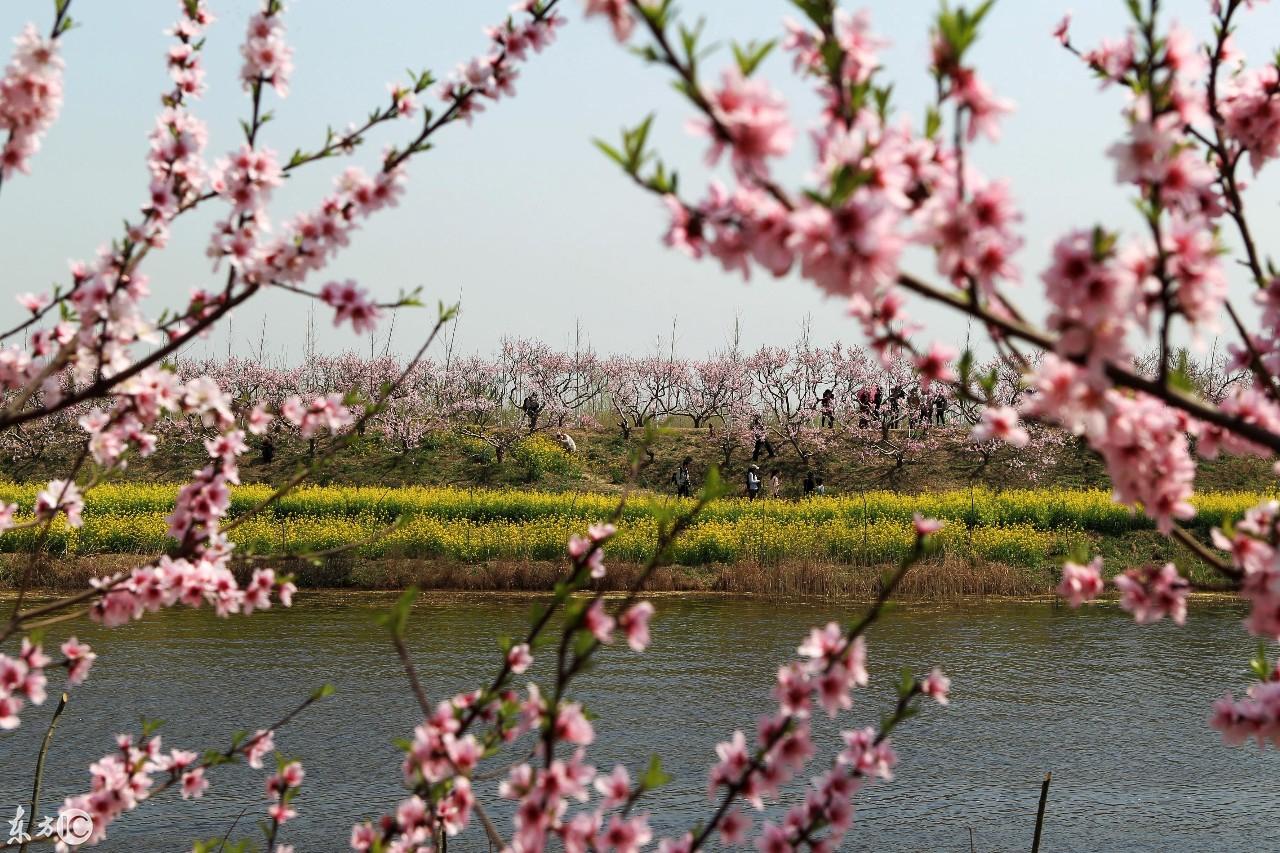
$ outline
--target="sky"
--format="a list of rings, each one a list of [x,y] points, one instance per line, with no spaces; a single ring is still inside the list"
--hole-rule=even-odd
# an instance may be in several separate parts
[[[590,143],[656,112],[653,140],[694,196],[715,172],[703,166],[704,141],[686,134],[688,111],[663,74],[618,46],[601,20],[582,20],[580,0],[562,0],[569,22],[554,45],[523,66],[515,97],[491,106],[470,126],[455,124],[439,134],[436,148],[413,160],[406,200],[366,223],[343,255],[310,285],[352,277],[383,299],[419,286],[427,303],[462,301],[454,345],[461,352],[493,352],[503,336],[529,337],[567,348],[578,331],[599,352],[642,354],[658,348],[697,358],[724,346],[737,322],[745,347],[789,344],[806,325],[817,343],[861,341],[843,306],[797,278],[756,277],[747,285],[713,261],[693,262],[661,245],[665,214],[657,200],[637,190]],[[176,18],[177,0],[73,0],[72,15],[81,25],[64,38],[66,96],[63,111],[27,175],[5,182],[0,197],[0,271],[5,295],[45,288],[66,276],[68,259],[90,258],[144,199],[146,139],[167,81],[163,58],[170,41],[162,32]],[[1049,36],[1065,8],[1055,0],[1001,0],[991,14],[972,59],[997,92],[1018,104],[998,146],[981,140],[970,155],[985,175],[1008,178],[1025,216],[1021,304],[1040,316],[1039,274],[1058,235],[1100,222],[1133,233],[1139,224],[1104,152],[1122,133],[1120,92],[1100,92],[1094,79]],[[430,68],[440,77],[487,45],[482,28],[505,17],[510,0],[294,0],[286,15],[296,66],[288,99],[270,104],[276,118],[263,131],[262,143],[283,153],[320,145],[327,125],[339,129],[385,101],[389,81],[404,79],[404,69]],[[187,356],[237,356],[297,364],[306,349],[308,301],[273,292],[253,300]],[[255,0],[209,0],[218,20],[207,33],[208,94],[194,109],[210,125],[210,158],[237,147],[248,101],[238,82],[238,46]],[[899,109],[918,122],[932,91],[925,64],[932,0],[871,0],[875,28],[893,42],[883,58]],[[191,289],[216,282],[203,248],[218,211],[211,205],[177,222],[169,247],[146,261],[156,307],[180,305]],[[710,40],[769,39],[792,10],[787,0],[683,0],[685,17],[705,16]],[[330,326],[331,313],[315,311],[316,347],[323,352],[412,352],[434,319],[434,309],[404,310],[374,339]],[[276,222],[315,205],[346,163],[332,160],[310,166],[278,191],[271,207]],[[1074,0],[1073,39],[1087,47],[1126,28],[1123,0]],[[1280,24],[1280,6],[1263,6],[1245,18],[1239,44],[1250,58],[1265,62]],[[816,109],[808,84],[792,77],[786,57],[774,54],[761,69],[796,107],[794,119],[803,130]],[[0,33],[17,33],[28,19],[47,29],[53,8],[48,0],[8,0],[0,6]],[[1261,180],[1250,197],[1254,229],[1265,239],[1279,224],[1275,181]],[[963,343],[966,323],[943,310],[919,306],[930,336]],[[1209,32],[1208,0],[1171,0],[1162,5],[1198,33]],[[417,125],[395,124],[354,156],[372,171],[382,148],[414,131]],[[803,178],[811,151],[803,134],[777,174],[793,184]],[[904,263],[915,274],[933,275],[931,259],[914,253]],[[21,309],[0,298],[0,322],[16,320]],[[723,49],[705,63],[711,73],[732,60]],[[1247,286],[1238,274],[1233,286],[1240,302]]]

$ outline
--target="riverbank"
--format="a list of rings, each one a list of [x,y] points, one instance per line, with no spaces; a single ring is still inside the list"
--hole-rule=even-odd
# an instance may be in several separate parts
[[[282,560],[273,564],[277,570],[293,574],[299,587],[305,590],[400,590],[412,585],[427,590],[483,593],[544,593],[564,576],[565,563],[552,561],[488,561],[475,564],[433,560],[361,560],[339,557],[320,561]],[[786,562],[776,565],[745,564],[671,565],[654,570],[645,587],[648,592],[742,595],[795,600],[818,598],[869,600],[874,598],[884,577],[896,567],[892,564],[850,566],[827,563]],[[976,598],[1025,599],[1053,596],[1057,578],[1056,568],[1028,568],[987,561],[967,561],[945,557],[926,560],[912,567],[903,580],[894,599],[905,602],[946,603]],[[86,588],[93,577],[130,570],[141,562],[139,555],[98,555],[44,560],[36,565],[32,587],[55,594]],[[608,592],[630,589],[643,571],[643,563],[611,561],[598,587]],[[0,591],[15,589],[28,563],[24,555],[0,554]]]

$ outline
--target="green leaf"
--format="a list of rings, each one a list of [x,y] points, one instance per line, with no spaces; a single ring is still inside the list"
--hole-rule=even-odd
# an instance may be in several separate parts
[[[701,499],[708,502],[721,498],[728,494],[730,490],[729,484],[724,481],[717,466],[711,465],[707,471],[700,494]]]
[[[412,607],[420,592],[416,586],[412,586],[405,590],[395,603],[387,612],[375,617],[375,623],[387,628],[396,637],[403,637]]]
[[[927,108],[924,130],[924,135],[928,138],[933,139],[937,137],[942,125],[942,117],[939,111],[933,107]]]
[[[900,698],[909,693],[915,688],[915,676],[911,674],[911,670],[909,666],[904,666],[897,677],[897,694]]]
[[[1260,640],[1258,645],[1256,654],[1250,661],[1250,671],[1253,676],[1260,681],[1268,681],[1273,670],[1267,658],[1267,649],[1265,641]]]
[[[830,204],[833,207],[843,206],[858,188],[866,183],[869,178],[868,174],[855,169],[851,165],[846,164],[841,166],[833,177]]]
[[[1094,227],[1092,234],[1092,250],[1095,260],[1101,261],[1110,257],[1114,251],[1118,238],[1116,233],[1105,230],[1101,225]]]
[[[645,149],[649,133],[655,116],[651,112],[642,122],[629,132],[624,133],[624,149],[626,153],[627,161],[626,169],[632,173],[637,172],[645,158]]]
[[[652,754],[647,768],[640,780],[640,786],[645,790],[652,790],[664,786],[674,778],[669,774],[663,771],[660,757],[656,754]]]
[[[616,163],[625,170],[630,171],[626,157],[620,152],[602,140],[598,139],[592,139],[595,146]]]
[[[311,694],[311,699],[314,701],[318,701],[333,695],[335,691],[334,686],[330,683],[324,683]]]
[[[573,642],[573,649],[576,656],[581,657],[585,656],[592,648],[596,642],[594,635],[587,631],[584,630],[576,632]]]
[[[731,45],[735,60],[743,77],[750,77],[756,70],[777,44],[776,40],[770,40],[762,44],[751,41],[745,47],[735,42]]]
[[[970,383],[974,360],[972,349],[966,348],[958,361],[957,368],[960,382],[962,387],[967,388]]]

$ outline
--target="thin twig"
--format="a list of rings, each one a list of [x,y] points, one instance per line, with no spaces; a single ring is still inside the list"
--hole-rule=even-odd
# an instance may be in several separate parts
[[[36,765],[32,793],[29,805],[28,813],[31,824],[35,823],[37,814],[46,758],[58,723],[66,707],[69,698],[67,693],[63,692],[43,738]],[[19,853],[27,853],[30,838],[21,845]]]

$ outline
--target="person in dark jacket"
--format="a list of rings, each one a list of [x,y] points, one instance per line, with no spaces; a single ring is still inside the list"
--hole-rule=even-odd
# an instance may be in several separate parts
[[[520,407],[524,412],[529,424],[529,433],[536,431],[538,419],[543,408],[538,393],[534,391],[528,394]]]
[[[768,438],[767,430],[760,416],[755,414],[751,422],[751,433],[754,440],[754,446],[752,456],[752,461],[755,462],[759,460],[760,453],[762,449],[767,451],[770,458],[774,457],[776,454],[774,449]]]
[[[691,497],[692,493],[692,487],[690,470],[690,466],[692,462],[692,457],[686,456],[673,476],[677,491],[677,496],[682,497]]]

